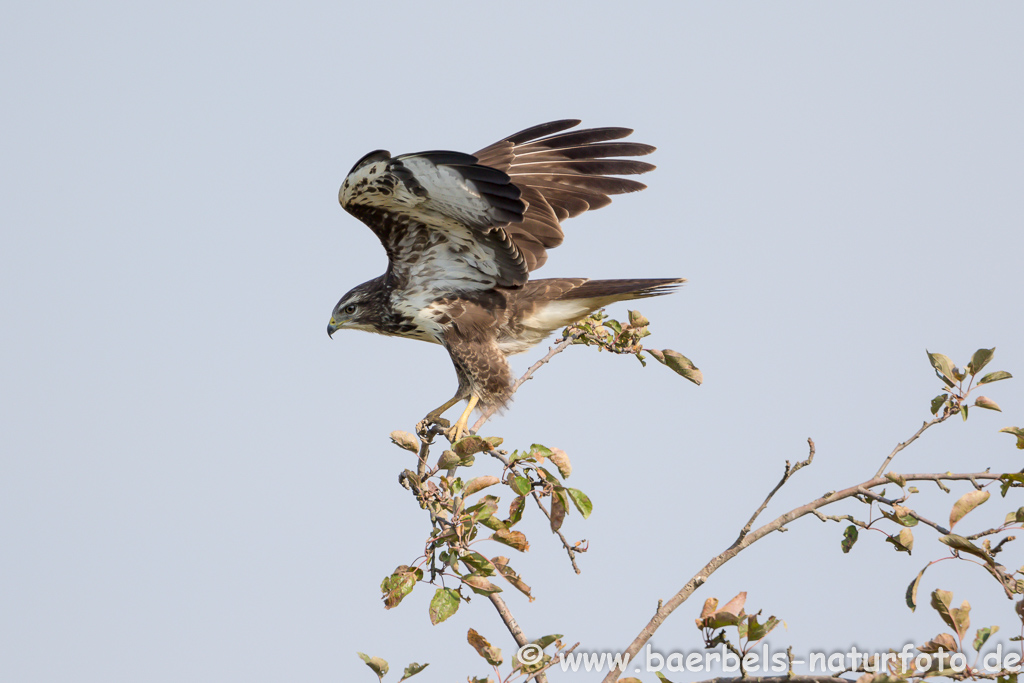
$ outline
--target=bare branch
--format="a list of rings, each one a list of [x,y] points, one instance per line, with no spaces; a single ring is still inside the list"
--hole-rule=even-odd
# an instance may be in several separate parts
[[[819,519],[824,522],[829,521],[841,522],[845,521],[861,528],[870,528],[870,524],[856,519],[851,515],[826,515],[817,510],[811,512]]]
[[[749,532],[753,524],[757,518],[765,509],[773,497],[796,471],[812,463],[815,453],[815,445],[812,439],[808,437],[809,451],[809,455],[806,460],[797,462],[796,465],[791,467],[788,459],[785,463],[785,467],[783,476],[779,482],[768,495],[764,501],[757,509],[742,529],[738,537],[737,542],[742,540]]]
[[[905,441],[898,444],[883,462],[879,469],[875,474],[875,478],[879,476],[884,472],[896,455],[912,443],[925,431],[929,428],[946,420],[952,413],[944,413],[944,414],[922,424],[921,428]]]

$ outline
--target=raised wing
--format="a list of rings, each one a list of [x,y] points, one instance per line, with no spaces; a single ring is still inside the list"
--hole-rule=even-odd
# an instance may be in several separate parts
[[[477,164],[474,156],[457,152],[433,151],[391,157],[387,151],[375,151],[358,161],[343,183],[338,196],[342,206],[369,226],[382,242],[390,258],[389,276],[404,282],[411,278],[425,278],[435,289],[450,290],[519,286],[527,281],[529,270],[518,248],[503,227],[523,220],[526,205],[520,198],[521,192],[503,171]]]
[[[562,120],[535,126],[501,140],[472,155],[447,151],[431,151],[394,157],[381,149],[360,158],[341,186],[339,197],[342,206],[369,226],[383,243],[390,261],[388,278],[403,285],[412,279],[429,284],[432,290],[452,291],[521,286],[547,260],[546,250],[558,246],[564,240],[560,221],[610,204],[612,195],[644,189],[642,182],[613,176],[643,174],[655,168],[652,164],[622,157],[647,155],[656,149],[648,144],[613,142],[632,134],[631,128],[598,128],[564,132],[578,125],[580,120]]]
[[[635,180],[611,176],[643,174],[656,168],[651,164],[621,157],[645,156],[656,150],[652,145],[628,142],[614,142],[630,135],[633,131],[627,128],[596,128],[564,132],[580,124],[580,120],[560,120],[528,128],[476,152],[477,163],[506,172],[521,191],[521,199],[528,204],[522,221],[505,229],[521,252],[530,272],[542,266],[547,258],[546,250],[558,246],[564,240],[560,221],[610,204],[612,195],[645,189],[646,185]]]

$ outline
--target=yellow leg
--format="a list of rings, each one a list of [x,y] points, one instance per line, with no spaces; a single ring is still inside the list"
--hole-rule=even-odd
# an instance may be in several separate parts
[[[467,430],[468,421],[471,413],[475,408],[479,400],[476,395],[471,395],[467,403],[467,407],[466,408],[454,426],[454,437],[452,440],[453,443],[462,438],[463,432]]]
[[[429,423],[436,423],[445,428],[449,427],[449,422],[440,416],[460,400],[458,394],[451,399],[432,411],[424,418],[424,422]]]

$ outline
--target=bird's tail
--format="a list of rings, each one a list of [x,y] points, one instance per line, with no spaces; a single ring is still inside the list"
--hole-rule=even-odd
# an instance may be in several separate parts
[[[543,340],[553,331],[580,320],[596,310],[618,301],[644,298],[668,294],[686,280],[679,278],[647,279],[589,280],[585,278],[555,278],[529,281],[521,290],[506,290],[514,329],[498,338],[499,347],[507,355],[524,351]]]
[[[669,294],[686,281],[682,278],[666,278],[662,279],[628,279],[586,280],[564,292],[558,299],[562,301],[587,299],[594,309],[608,305],[617,301],[638,299]]]

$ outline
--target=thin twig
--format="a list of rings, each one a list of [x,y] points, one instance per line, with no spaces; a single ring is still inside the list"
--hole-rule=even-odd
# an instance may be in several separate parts
[[[862,528],[870,528],[870,524],[859,520],[848,514],[844,515],[826,515],[817,510],[811,512],[819,519],[824,522],[829,521],[841,522],[845,521]]]
[[[560,539],[567,552],[573,568],[576,574],[582,574],[575,560],[575,554],[579,552],[585,552],[584,550],[580,550],[574,546],[571,546],[560,530],[556,529],[551,529]],[[536,491],[531,491],[532,496],[539,507],[548,519],[550,524],[551,516],[547,509],[542,503],[540,496]]]
[[[950,530],[922,516],[912,509],[906,509],[908,514],[919,521],[937,530],[940,534],[947,535],[951,533]],[[858,492],[858,494],[887,505],[892,506],[900,504],[900,501],[892,500],[879,495],[865,489]]]
[[[896,455],[912,443],[927,429],[948,419],[951,413],[944,413],[944,414],[922,424],[921,428],[905,441],[898,444],[883,462],[879,469],[875,474],[875,478],[879,476],[884,472]]]
[[[737,542],[742,540],[749,532],[758,516],[763,512],[773,497],[790,478],[794,473],[802,468],[811,464],[815,454],[815,445],[812,439],[808,437],[809,451],[809,455],[806,460],[797,462],[796,465],[791,467],[788,459],[785,463],[785,467],[783,476],[779,482],[768,495],[764,501],[757,509],[742,529],[738,537]]]

